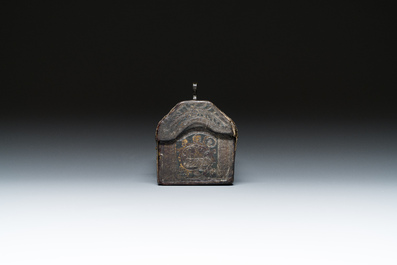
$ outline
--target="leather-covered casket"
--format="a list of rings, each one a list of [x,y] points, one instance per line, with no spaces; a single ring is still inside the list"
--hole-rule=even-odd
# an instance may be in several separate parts
[[[225,114],[215,106],[212,102],[199,100],[189,100],[178,103],[158,124],[156,131],[157,153],[157,172],[158,184],[163,185],[189,185],[212,184],[232,184],[234,180],[234,173],[235,155],[237,139],[237,129],[235,123]]]

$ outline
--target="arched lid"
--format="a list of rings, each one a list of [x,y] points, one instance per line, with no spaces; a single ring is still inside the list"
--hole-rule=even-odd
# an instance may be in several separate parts
[[[176,139],[182,132],[188,129],[199,127],[206,128],[214,132],[237,138],[237,129],[235,123],[225,114],[216,107],[211,101],[189,100],[187,101],[183,101],[177,104],[159,123],[156,130],[156,141],[168,141]]]

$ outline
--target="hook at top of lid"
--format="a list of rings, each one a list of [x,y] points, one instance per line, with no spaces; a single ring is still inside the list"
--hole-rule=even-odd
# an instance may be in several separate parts
[[[193,100],[197,100],[197,83],[193,83]]]

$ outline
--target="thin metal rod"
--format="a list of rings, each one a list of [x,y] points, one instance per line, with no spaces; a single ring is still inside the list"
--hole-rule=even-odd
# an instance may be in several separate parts
[[[193,100],[197,100],[197,83],[193,83]]]

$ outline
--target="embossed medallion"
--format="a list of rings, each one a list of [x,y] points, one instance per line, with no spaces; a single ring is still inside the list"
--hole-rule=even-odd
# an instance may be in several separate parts
[[[217,148],[217,139],[213,136],[206,132],[193,132],[189,133],[177,141],[176,146],[176,152],[178,159],[178,165],[182,171],[181,170],[181,174],[187,177],[192,178],[204,176],[209,178],[216,177],[217,155],[218,157]]]

